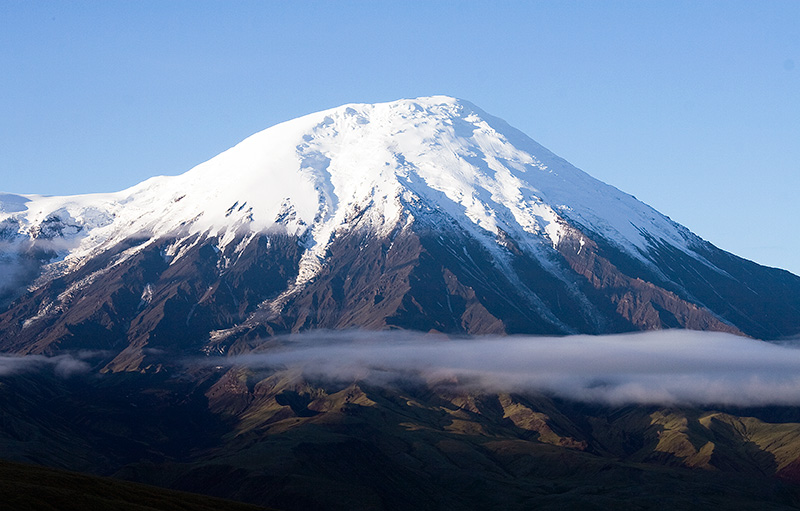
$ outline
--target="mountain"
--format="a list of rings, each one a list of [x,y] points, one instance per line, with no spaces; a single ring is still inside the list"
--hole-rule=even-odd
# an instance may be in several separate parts
[[[667,328],[725,331],[771,340],[800,333],[800,278],[782,270],[763,267],[720,250],[633,197],[587,175],[505,123],[465,101],[440,96],[380,104],[352,104],[302,117],[265,130],[180,176],[153,178],[118,193],[60,197],[0,194],[0,350],[21,354],[50,354],[87,348],[110,353],[105,371],[157,370],[170,360],[164,353],[236,353],[255,338],[314,329],[407,329],[458,334],[593,334]]]
[[[459,99],[435,97],[373,105],[348,105],[273,126],[183,175],[153,178],[121,192],[67,197],[0,194],[0,458],[111,477],[112,481],[0,462],[0,482],[13,509],[47,509],[52,505],[197,509],[234,504],[117,482],[127,480],[283,509],[797,509],[800,504],[800,408],[796,407],[795,351],[725,334],[703,334],[700,360],[671,354],[689,347],[666,334],[655,352],[641,337],[621,336],[610,341],[508,337],[504,334],[596,334],[671,328],[710,330],[767,339],[791,337],[800,333],[800,277],[738,258],[711,245],[643,203],[571,166],[504,122]],[[724,396],[683,401],[673,390],[710,387],[691,396]],[[528,381],[552,381],[581,392],[565,393]],[[592,352],[615,362],[598,374]],[[624,386],[626,401],[597,399]],[[500,334],[464,340],[467,334]]]

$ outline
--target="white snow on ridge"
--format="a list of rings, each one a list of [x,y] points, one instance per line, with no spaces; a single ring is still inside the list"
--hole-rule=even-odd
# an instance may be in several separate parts
[[[180,176],[154,177],[121,192],[61,197],[0,194],[0,235],[4,226],[17,225],[20,238],[41,236],[43,224],[56,226],[52,235],[73,239],[64,258],[67,265],[132,236],[157,238],[173,234],[209,233],[220,237],[220,248],[234,240],[236,232],[268,230],[277,226],[298,235],[311,229],[305,260],[311,277],[335,230],[348,228],[348,217],[369,205],[365,217],[379,232],[391,229],[400,220],[404,206],[403,197],[413,196],[451,215],[465,227],[494,235],[501,229],[518,238],[528,233],[556,246],[564,235],[563,218],[569,218],[600,234],[640,260],[649,243],[642,232],[689,252],[686,230],[643,203],[587,175],[516,130],[469,103],[442,95],[380,104],[352,104],[309,115],[268,128]]]

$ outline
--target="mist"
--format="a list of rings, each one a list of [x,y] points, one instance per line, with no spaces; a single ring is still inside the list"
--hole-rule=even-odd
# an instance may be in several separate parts
[[[79,374],[88,373],[91,366],[80,357],[76,357],[72,355],[61,355],[49,357],[42,355],[14,356],[8,356],[0,355],[0,377],[10,376],[29,373],[40,373],[44,371],[52,371],[57,377],[66,378]]]
[[[342,382],[363,381],[377,385],[396,385],[411,381],[475,392],[541,392],[561,398],[612,405],[636,404],[760,406],[765,405],[800,405],[800,350],[797,343],[776,344],[727,334],[678,330],[602,336],[541,337],[525,336],[456,338],[403,331],[389,332],[314,332],[265,340],[260,352],[214,360],[218,363],[268,370],[300,369],[305,377]]]
[[[63,253],[77,246],[79,240],[51,239],[18,239],[9,241],[2,239],[2,225],[0,225],[0,306],[24,292],[27,285],[35,279],[40,273],[43,265],[57,257],[58,253]]]

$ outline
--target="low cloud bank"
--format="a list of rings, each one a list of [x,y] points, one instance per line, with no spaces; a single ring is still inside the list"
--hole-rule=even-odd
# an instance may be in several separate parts
[[[533,337],[528,336],[452,338],[407,332],[314,332],[266,341],[262,352],[230,357],[224,363],[266,369],[300,368],[307,377],[344,381],[362,380],[374,384],[391,385],[410,380],[420,380],[432,385],[454,386],[468,390],[492,392],[543,392],[569,399],[614,405],[631,404],[671,404],[752,406],[771,405],[800,405],[800,353],[799,344],[786,343],[781,345],[719,333],[669,330],[656,332],[605,336]]]
[[[90,369],[90,365],[80,358],[77,358],[71,355],[60,355],[51,357],[40,355],[30,355],[26,356],[0,356],[0,377],[21,374],[32,373],[36,373],[48,370],[52,370],[55,375],[64,378],[79,374],[87,373]]]

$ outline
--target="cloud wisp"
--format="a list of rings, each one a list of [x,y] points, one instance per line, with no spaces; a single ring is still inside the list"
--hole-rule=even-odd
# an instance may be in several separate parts
[[[90,370],[90,365],[80,358],[77,358],[71,355],[61,355],[49,357],[41,355],[13,356],[0,355],[0,377],[10,376],[29,373],[38,373],[47,370],[52,370],[55,375],[63,378],[67,378],[74,375],[86,373]]]
[[[300,368],[307,377],[344,381],[362,380],[373,384],[388,385],[410,379],[421,380],[431,385],[447,385],[474,391],[497,392],[542,392],[569,399],[613,405],[631,404],[760,406],[765,405],[800,405],[800,349],[726,334],[677,330],[606,336],[536,337],[527,336],[452,338],[407,332],[313,332],[267,341],[263,351],[227,358],[224,363],[262,369]]]

